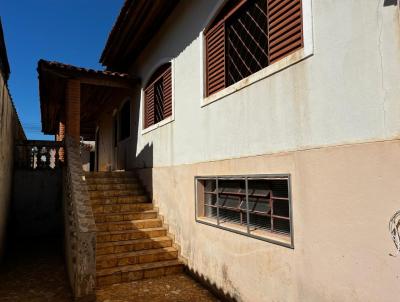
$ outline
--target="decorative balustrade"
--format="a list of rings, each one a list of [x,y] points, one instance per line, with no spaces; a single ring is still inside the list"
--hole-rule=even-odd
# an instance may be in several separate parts
[[[80,145],[69,138],[65,138],[65,151],[66,159],[65,166],[63,170],[63,196],[65,224],[66,258],[68,273],[74,296],[77,299],[83,299],[86,301],[95,301],[96,267],[95,259],[96,251],[96,228],[94,218],[84,177],[80,155]]]
[[[17,168],[37,170],[49,169],[52,170],[60,168],[64,158],[64,150],[62,142],[50,141],[28,140],[18,141],[15,146],[15,154],[14,163]]]

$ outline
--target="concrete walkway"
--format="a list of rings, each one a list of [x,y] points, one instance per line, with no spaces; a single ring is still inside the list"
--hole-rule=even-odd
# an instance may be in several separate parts
[[[62,253],[62,244],[56,240],[49,240],[45,243],[39,242],[20,242],[9,250],[5,260],[0,269],[0,302],[73,302],[65,270]],[[219,301],[203,287],[185,274],[169,276],[123,284],[113,285],[97,290],[97,302],[145,302],[178,302],[183,301],[198,302]]]

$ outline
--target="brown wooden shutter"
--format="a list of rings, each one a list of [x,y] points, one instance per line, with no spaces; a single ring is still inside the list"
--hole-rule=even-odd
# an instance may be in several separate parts
[[[205,37],[206,47],[206,96],[210,95],[226,87],[225,70],[225,24],[221,23],[208,31]]]
[[[145,91],[144,93],[145,103],[144,127],[146,128],[154,124],[154,85],[150,85]]]
[[[172,70],[170,66],[165,72],[163,76],[163,88],[164,108],[164,119],[172,115]]]
[[[279,60],[293,52],[303,47],[302,13],[302,7],[301,0],[268,0],[268,21],[269,43],[269,65]]]

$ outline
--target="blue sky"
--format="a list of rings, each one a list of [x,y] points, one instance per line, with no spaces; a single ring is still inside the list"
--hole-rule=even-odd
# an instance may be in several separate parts
[[[0,0],[0,14],[2,21],[11,73],[9,83],[10,90],[20,118],[29,139],[54,139],[54,136],[45,136],[41,134],[39,98],[38,90],[37,65],[38,60],[42,58],[89,68],[104,69],[98,62],[107,38],[123,4],[123,0]]]

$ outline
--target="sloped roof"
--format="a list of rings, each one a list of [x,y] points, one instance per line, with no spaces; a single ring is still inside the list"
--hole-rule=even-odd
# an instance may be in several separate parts
[[[171,13],[180,0],[125,0],[124,4],[116,21],[110,33],[99,62],[108,69],[113,70],[126,71],[137,56],[146,46],[154,35],[160,29],[161,25]]]
[[[48,68],[53,70],[76,75],[84,75],[104,77],[119,78],[125,78],[127,79],[131,77],[125,73],[115,72],[104,70],[96,70],[87,68],[79,67],[72,65],[54,61],[49,61],[41,59],[38,63],[38,70],[42,70],[44,68]]]
[[[73,79],[78,80],[83,85],[96,87],[97,90],[101,90],[101,87],[131,89],[138,80],[125,73],[114,72],[102,70],[97,70],[75,66],[68,64],[53,61],[39,60],[38,65],[40,103],[42,124],[42,131],[46,134],[56,134],[58,127],[58,123],[63,113],[65,101],[65,96],[68,80]],[[94,106],[89,106],[89,111],[94,111]]]

